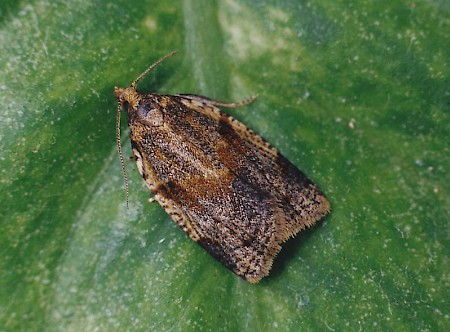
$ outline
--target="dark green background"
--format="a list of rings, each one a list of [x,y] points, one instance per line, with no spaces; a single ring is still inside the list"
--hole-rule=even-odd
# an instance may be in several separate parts
[[[0,331],[14,331],[211,330],[237,331],[272,330],[349,330],[444,331],[449,329],[449,211],[450,8],[447,1],[327,1],[186,0],[182,1],[44,1],[2,1],[0,8],[0,98],[1,102],[0,133]],[[126,161],[130,180],[130,208],[126,210],[122,175],[116,150],[114,85],[125,86],[159,57],[175,49],[181,51],[140,83],[141,90],[165,93],[197,93],[221,100],[241,100],[256,93],[260,96],[254,104],[228,112],[267,139],[323,189],[334,209],[325,220],[286,244],[269,277],[254,286],[233,275],[181,232],[157,204],[148,204],[149,195],[131,159]],[[127,132],[122,135],[125,156],[131,155]]]

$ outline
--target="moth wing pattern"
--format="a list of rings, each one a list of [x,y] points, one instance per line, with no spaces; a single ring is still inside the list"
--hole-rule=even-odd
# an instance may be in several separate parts
[[[169,96],[154,94],[139,95],[139,101],[128,105],[128,121],[131,132],[131,141],[138,168],[145,182],[160,204],[172,218],[187,234],[232,271],[246,280],[255,283],[268,274],[275,257],[281,249],[281,243],[317,221],[330,211],[330,205],[320,189],[266,141],[245,126],[216,107],[217,103],[205,97],[193,95],[181,95]]]

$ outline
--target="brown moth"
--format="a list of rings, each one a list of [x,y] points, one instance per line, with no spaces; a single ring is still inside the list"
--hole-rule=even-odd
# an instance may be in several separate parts
[[[223,103],[195,95],[176,95],[142,94],[135,89],[138,81],[164,60],[176,52],[172,52],[159,60],[142,73],[127,89],[116,87],[114,93],[118,100],[117,140],[123,170],[124,163],[120,142],[120,109],[127,109],[132,149],[140,173],[154,197],[184,232],[237,275],[252,283],[259,282],[261,278],[268,275],[275,257],[281,249],[281,244],[305,228],[311,226],[330,211],[330,204],[317,186],[267,142],[243,124],[220,110],[215,106],[232,107],[241,106],[253,101],[255,97],[240,103]],[[124,170],[128,198],[127,177]]]

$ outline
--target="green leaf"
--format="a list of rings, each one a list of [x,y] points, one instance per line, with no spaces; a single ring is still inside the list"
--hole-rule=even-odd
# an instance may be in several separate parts
[[[450,6],[443,1],[381,3],[367,0],[353,2],[319,1],[260,1],[238,0],[212,1],[61,1],[33,0],[24,2],[12,1],[0,4],[1,33],[0,84],[2,112],[0,127],[0,253],[0,330],[10,331],[213,330],[235,331],[274,330],[408,330],[440,331],[449,330],[449,243],[450,187],[449,164]],[[158,204],[148,204],[149,194],[131,160],[125,160],[130,180],[130,208],[126,209],[124,185],[115,139],[116,100],[113,95],[114,86],[126,86],[150,64],[175,48],[181,52],[160,66],[140,84],[140,90],[164,93],[196,93],[220,100],[239,101],[256,93],[260,96],[254,104],[228,112],[267,139],[323,189],[332,204],[333,212],[316,226],[286,243],[269,277],[254,286],[235,276],[184,234]],[[124,122],[122,141],[126,157],[131,154]]]

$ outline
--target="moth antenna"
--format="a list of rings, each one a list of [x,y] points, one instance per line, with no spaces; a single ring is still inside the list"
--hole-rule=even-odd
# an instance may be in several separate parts
[[[120,117],[121,119],[121,102],[119,98],[118,105],[117,113],[116,128],[116,133],[117,147],[118,151],[124,178],[126,195],[126,204],[128,210],[129,204],[129,192],[128,179],[125,167],[125,164],[122,151],[121,142]]]
[[[154,63],[149,67],[140,75],[131,83],[131,87],[134,88],[136,88],[137,83],[144,77],[152,70],[162,62],[168,58],[172,56],[178,52],[178,50],[175,50],[167,54]]]

